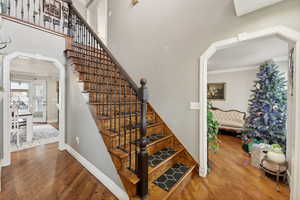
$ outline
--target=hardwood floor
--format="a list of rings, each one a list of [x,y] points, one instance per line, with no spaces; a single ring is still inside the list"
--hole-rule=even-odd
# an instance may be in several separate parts
[[[12,153],[12,165],[2,169],[2,187],[3,191],[0,195],[0,200],[54,200],[58,199],[63,200],[112,200],[117,199],[113,195],[103,184],[99,182],[72,157],[66,152],[60,152],[57,148],[57,144],[49,144],[18,152]],[[259,169],[253,167],[249,164],[250,158],[241,149],[240,140],[234,137],[221,135],[220,138],[222,142],[220,150],[217,154],[211,154],[210,158],[213,164],[212,171],[206,179],[194,176],[191,181],[184,189],[177,199],[184,200],[289,200],[289,190],[287,186],[283,185],[280,186],[280,193],[275,190],[276,185],[274,181],[264,176]]]
[[[221,135],[220,138],[221,142],[220,151],[216,154],[211,154],[210,159],[212,162],[212,171],[206,179],[194,176],[192,180],[177,199],[184,200],[289,200],[289,188],[285,185],[280,185],[280,192],[276,192],[276,183],[272,180],[264,176],[259,169],[251,166],[249,157],[241,148],[241,143],[240,139],[230,136]]]
[[[0,200],[71,200],[112,200],[117,199],[104,185],[97,180],[70,155],[66,151],[62,152],[57,149],[58,143],[44,145],[34,148],[12,153],[12,165],[2,169],[2,193],[0,193]]]

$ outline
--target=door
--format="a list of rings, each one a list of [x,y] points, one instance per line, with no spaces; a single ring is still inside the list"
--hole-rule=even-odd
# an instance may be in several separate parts
[[[31,101],[30,110],[33,115],[33,122],[37,122],[44,123],[47,121],[47,93],[46,80],[37,80],[31,82],[30,93],[30,103]]]

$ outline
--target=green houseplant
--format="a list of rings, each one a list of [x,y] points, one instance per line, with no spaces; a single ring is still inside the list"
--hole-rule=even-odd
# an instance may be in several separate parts
[[[208,102],[207,117],[207,129],[208,145],[208,149],[214,151],[212,152],[217,152],[219,149],[219,141],[218,139],[219,125],[218,121],[213,119],[213,114],[211,110],[210,110],[212,106],[211,102]]]

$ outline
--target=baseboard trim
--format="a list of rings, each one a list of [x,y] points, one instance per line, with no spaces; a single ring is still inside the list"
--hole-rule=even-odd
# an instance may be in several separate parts
[[[122,200],[129,200],[129,198],[126,192],[121,188],[113,181],[101,171],[90,162],[87,160],[69,145],[65,143],[65,147],[68,152],[79,162],[93,175],[103,184],[119,199]]]

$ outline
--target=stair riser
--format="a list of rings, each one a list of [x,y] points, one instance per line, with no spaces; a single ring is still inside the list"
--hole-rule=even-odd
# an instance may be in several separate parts
[[[99,76],[87,74],[81,73],[79,75],[79,79],[80,81],[84,81],[91,82],[104,85],[108,85],[106,86],[108,87],[113,84],[114,85],[119,85],[120,88],[121,86],[123,91],[130,90],[131,90],[129,86],[127,81],[120,79],[114,79],[110,77]],[[124,88],[125,85],[125,90]]]
[[[112,77],[118,79],[124,79],[120,74],[118,71],[111,71],[111,68],[110,70],[100,69],[90,67],[86,66],[75,65],[74,68],[74,70],[80,73],[84,73],[94,75],[104,76],[108,77]]]
[[[140,112],[140,104],[136,105],[137,104],[130,104],[122,105],[118,104],[114,105],[113,104],[103,105],[99,104],[101,105],[93,105],[95,108],[97,115],[105,117],[108,116],[113,116],[116,111],[117,116],[118,115],[121,115],[125,113],[129,113],[131,112],[135,113],[136,112]]]
[[[101,60],[110,62],[111,63],[112,63],[111,59],[105,55],[97,53],[98,52],[88,52],[90,51],[83,52],[71,50],[69,50],[66,52],[66,56],[70,58],[79,58],[85,60],[94,61],[92,62],[97,62]]]
[[[107,103],[117,103],[125,101],[128,101],[133,102],[138,101],[138,98],[134,95],[124,95],[114,94],[96,93],[89,93],[89,102],[92,103],[96,102]]]
[[[105,50],[98,45],[99,46],[95,47],[87,46],[79,43],[73,42],[71,47],[69,49],[73,51],[77,51],[79,52],[86,51],[88,52],[93,51],[107,55],[108,54],[104,51]]]
[[[84,90],[87,91],[93,91],[97,92],[110,93],[115,94],[113,93],[124,94],[131,94],[134,92],[130,89],[127,89],[124,93],[123,85],[121,88],[120,85],[114,84],[109,85],[106,83],[107,84],[102,84],[91,82],[83,82],[84,84]]]
[[[178,159],[183,155],[183,152],[181,152],[179,153],[167,162],[166,162],[162,165],[156,170],[155,170],[150,174],[149,175],[149,182],[153,182],[156,179],[162,174],[170,168],[175,164],[176,164]]]
[[[79,64],[77,65],[87,65],[92,67],[99,68],[101,67],[102,69],[105,65],[106,67],[106,69],[110,69],[111,70],[115,68],[115,65],[112,63],[105,60],[101,60],[97,61],[86,60],[76,57],[69,57],[70,59],[70,63],[75,65]]]
[[[165,140],[163,140],[160,142],[155,143],[151,145],[151,144],[147,146],[147,149],[148,155],[151,155],[167,146],[170,146],[173,142],[173,137],[170,137]],[[126,158],[121,159],[122,163],[122,167],[126,168],[129,164],[129,157],[124,157]],[[134,159],[132,157],[132,163],[134,163]]]
[[[123,117],[119,118],[105,119],[101,123],[105,125],[103,126],[109,129],[110,128],[116,128],[112,130],[118,130],[120,126],[122,128],[125,126],[123,125],[129,126],[130,124],[134,125],[137,123],[135,122],[140,123],[140,116],[132,116],[130,119],[130,116],[126,116],[125,118]],[[156,118],[151,114],[147,115],[147,121],[151,122],[155,122]]]
[[[112,142],[111,148],[115,148],[116,147],[120,144],[124,147],[125,133],[123,129],[121,132],[121,136],[120,136],[117,134],[113,136],[110,137],[110,138],[111,144]],[[140,135],[140,130],[138,129],[132,129],[132,131],[126,131],[126,143],[125,141],[126,146],[129,146],[130,141],[132,142],[136,140],[136,135],[137,135],[139,139]],[[151,135],[157,133],[162,133],[163,130],[161,126],[153,126],[155,127],[151,127],[147,128],[147,135]],[[120,142],[119,144],[119,140]]]
[[[71,57],[79,57],[83,59],[87,58],[90,59],[103,59],[111,61],[111,60],[107,54],[103,51],[100,51],[96,49],[92,48],[93,49],[85,48],[79,48],[73,47],[72,50],[68,50],[66,56]]]

